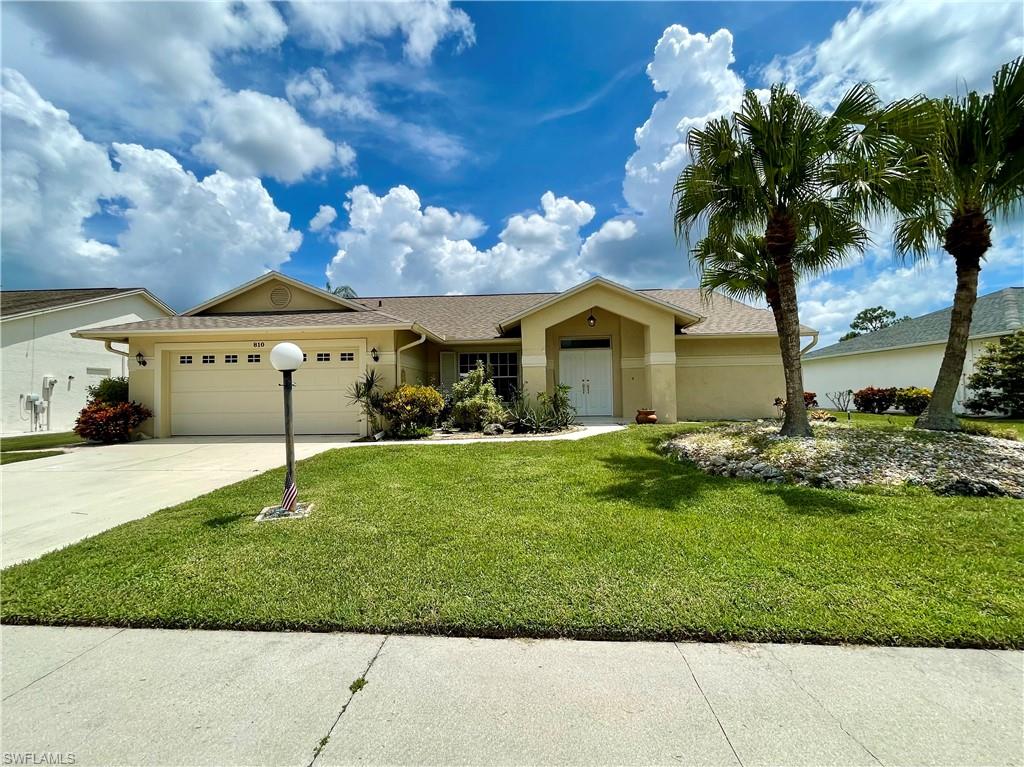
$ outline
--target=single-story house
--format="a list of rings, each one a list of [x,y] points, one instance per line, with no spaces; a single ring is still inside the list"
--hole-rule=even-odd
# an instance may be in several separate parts
[[[86,403],[86,388],[105,377],[127,375],[128,369],[124,356],[94,343],[84,343],[71,337],[71,331],[91,327],[134,322],[173,315],[173,310],[143,288],[86,288],[42,290],[9,290],[0,292],[0,366],[2,370],[2,404],[0,430],[7,436],[32,430],[34,417],[39,428],[65,432],[71,429],[79,412]]]
[[[127,344],[131,397],[154,411],[154,420],[145,426],[154,436],[281,433],[280,377],[270,365],[269,352],[278,341],[294,341],[306,352],[306,362],[294,376],[297,433],[365,433],[360,409],[347,397],[351,385],[363,371],[374,367],[387,388],[400,383],[451,384],[484,361],[501,395],[517,389],[536,395],[564,382],[580,415],[630,419],[639,408],[655,408],[660,420],[761,417],[774,415],[773,400],[784,393],[782,369],[772,313],[717,295],[705,303],[698,290],[634,290],[597,277],[560,293],[343,298],[273,271],[178,315],[79,331],[77,337]]]
[[[866,387],[933,387],[941,364],[950,327],[951,306],[937,311],[806,353],[803,357],[804,389],[816,392],[821,405],[828,406],[826,393],[850,389],[856,390]],[[954,407],[963,413],[961,403],[970,396],[965,391],[966,382],[986,344],[1024,327],[1024,287],[1011,287],[979,297],[974,308],[964,368]]]

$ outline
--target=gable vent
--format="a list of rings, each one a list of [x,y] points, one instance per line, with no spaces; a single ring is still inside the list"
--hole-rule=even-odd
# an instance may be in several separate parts
[[[283,308],[289,305],[291,298],[291,293],[288,287],[281,285],[274,288],[270,294],[270,301],[272,305],[278,308]]]

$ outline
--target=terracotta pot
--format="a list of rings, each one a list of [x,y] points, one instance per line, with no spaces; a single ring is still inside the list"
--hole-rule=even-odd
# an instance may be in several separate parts
[[[655,410],[651,409],[638,409],[635,420],[637,424],[654,424],[658,422],[658,418]]]

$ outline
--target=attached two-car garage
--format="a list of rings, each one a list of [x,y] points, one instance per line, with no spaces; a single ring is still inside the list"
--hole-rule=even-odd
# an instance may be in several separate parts
[[[270,365],[270,347],[256,344],[221,346],[198,344],[193,348],[169,352],[171,435],[274,435],[283,433],[282,375]],[[358,346],[324,342],[303,346],[307,359],[294,376],[295,433],[300,434],[360,434],[362,428],[360,407],[350,400],[350,391],[362,368],[361,350]]]

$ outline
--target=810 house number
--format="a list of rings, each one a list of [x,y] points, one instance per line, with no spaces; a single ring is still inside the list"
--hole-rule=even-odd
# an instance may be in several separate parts
[[[253,348],[261,348],[265,347],[265,342],[261,341],[254,341],[253,343],[252,341]]]

